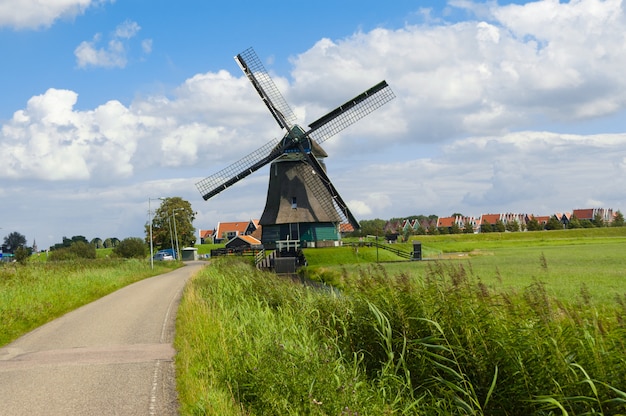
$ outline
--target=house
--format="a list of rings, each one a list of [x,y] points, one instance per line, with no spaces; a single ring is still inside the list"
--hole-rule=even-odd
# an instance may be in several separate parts
[[[225,248],[230,249],[237,249],[244,250],[242,249],[260,250],[264,248],[260,240],[249,235],[237,235],[230,240],[225,244]]]
[[[560,213],[558,212],[554,214],[554,216],[563,226],[565,229],[569,225],[571,221],[572,213]]]
[[[572,213],[578,220],[583,220],[594,221],[597,215],[600,216],[605,223],[609,223],[613,221],[614,215],[612,209],[596,208],[589,209],[574,209]]]
[[[552,216],[536,216],[532,215],[531,214],[530,219],[535,219],[544,229],[551,217]]]
[[[482,214],[479,223],[479,227],[481,227],[481,232],[482,230],[483,232],[482,227],[488,224],[490,225],[493,231],[495,231],[495,224],[499,221],[501,221],[501,218],[502,214]]]
[[[457,219],[456,215],[453,217],[439,217],[437,220],[437,225],[436,225],[438,229],[445,228],[447,228],[449,232],[455,224]]]
[[[258,226],[258,220],[251,220],[246,222],[219,222],[216,230],[214,239],[215,243],[224,243],[239,235],[251,235],[257,230]]]
[[[215,242],[215,234],[216,230],[214,229],[212,230],[200,230],[199,233],[199,238],[200,244],[214,244]]]
[[[455,224],[459,230],[463,230],[468,222],[471,226],[475,233],[477,229],[478,224],[475,218],[470,216],[471,217],[458,216],[444,217],[439,217],[437,220],[437,228],[440,229],[447,228],[450,233]]]
[[[355,231],[353,226],[349,223],[342,223],[340,224],[339,225],[339,229],[341,237],[344,237],[354,232]]]
[[[502,213],[498,214],[483,214],[477,223],[477,228],[480,228],[480,225],[487,223],[491,225],[493,231],[495,231],[495,225],[499,222],[503,223],[506,227],[507,224],[514,223],[518,224],[519,229],[523,230],[529,218],[527,214],[507,213]]]

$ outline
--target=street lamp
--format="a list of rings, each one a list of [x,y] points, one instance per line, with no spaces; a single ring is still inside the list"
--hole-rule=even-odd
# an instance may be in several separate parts
[[[173,258],[175,256],[174,249],[173,237],[172,228],[172,219],[171,215],[168,215],[168,220],[170,239],[170,241],[172,253]]]
[[[175,214],[176,216],[176,211],[183,210],[185,209],[183,207],[179,207],[174,209],[173,208],[172,214],[174,225],[174,230],[176,242],[176,245],[177,259],[180,259],[179,238],[178,240],[176,224],[176,219]]]
[[[152,223],[152,217],[151,204],[151,200],[165,200],[165,198],[163,197],[160,197],[156,198],[148,198],[149,206],[149,228],[150,250],[150,256],[151,268],[152,270],[154,266],[153,251],[153,244]]]

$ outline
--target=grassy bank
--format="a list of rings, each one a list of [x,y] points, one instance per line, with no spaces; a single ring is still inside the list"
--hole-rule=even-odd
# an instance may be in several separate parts
[[[307,255],[309,276],[335,285],[340,290],[318,289],[259,272],[235,258],[217,260],[188,284],[178,313],[176,347],[181,414],[307,414],[318,415],[446,414],[541,415],[566,414],[626,414],[626,280],[623,250],[626,236],[609,229],[560,234],[516,233],[524,236],[433,236],[432,240],[423,239],[424,248],[443,254],[430,261],[375,263],[375,250],[347,248]]]
[[[626,294],[626,227],[565,230],[561,231],[466,235],[420,236],[426,261],[408,263],[381,249],[377,250],[380,261],[389,274],[407,273],[414,277],[422,277],[433,260],[452,262],[472,270],[473,275],[490,288],[504,288],[511,291],[526,287],[538,280],[542,281],[548,294],[563,299],[572,300],[584,293],[598,303],[613,302],[617,296]],[[305,251],[309,265],[305,272],[307,276],[336,286],[342,286],[342,276],[352,274],[363,265],[376,261],[376,248],[360,247],[357,253],[353,247],[342,247],[328,253],[315,249]],[[391,246],[411,252],[412,244],[392,244]]]
[[[626,411],[626,366],[624,337],[626,310],[626,297],[600,305],[583,296],[568,302],[550,297],[540,279],[512,293],[504,287],[494,290],[485,286],[467,267],[455,262],[430,262],[419,280],[405,273],[390,275],[384,267],[375,265],[363,266],[347,275],[341,293],[305,287],[298,283],[258,272],[233,258],[219,260],[189,283],[178,313],[176,345],[181,414],[303,414],[338,415],[424,414],[576,414],[615,414]]]
[[[14,263],[0,266],[0,347],[35,328],[78,307],[93,301],[124,286],[147,277],[162,273],[177,266],[173,263],[156,263],[153,271],[148,262],[133,260],[104,260],[97,260],[62,262],[34,262],[24,265]]]

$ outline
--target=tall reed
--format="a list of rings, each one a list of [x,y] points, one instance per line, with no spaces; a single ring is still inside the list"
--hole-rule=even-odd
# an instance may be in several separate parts
[[[530,414],[617,414],[625,412],[626,370],[623,305],[597,307],[582,295],[578,302],[566,303],[550,297],[540,279],[517,293],[499,291],[482,283],[473,273],[471,263],[431,262],[420,279],[404,274],[390,276],[382,266],[371,264],[340,276],[340,291],[308,285],[253,270],[248,266],[227,259],[217,262],[189,283],[179,310],[176,341],[179,388],[183,414],[326,414],[330,415],[429,414],[525,415]],[[536,266],[538,275],[545,269],[540,259]]]

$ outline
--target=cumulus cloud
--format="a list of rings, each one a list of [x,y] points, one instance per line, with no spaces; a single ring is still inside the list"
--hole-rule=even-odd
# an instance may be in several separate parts
[[[465,1],[450,2],[450,8],[462,6],[477,18],[453,23],[429,14],[423,23],[356,33],[343,39],[321,39],[308,50],[291,58],[292,73],[272,77],[294,110],[306,121],[311,121],[381,80],[387,79],[397,98],[327,142],[329,176],[358,219],[421,214],[451,215],[454,211],[476,216],[486,212],[531,212],[541,215],[599,204],[624,209],[624,194],[615,191],[626,178],[626,133],[606,133],[623,130],[623,123],[598,130],[594,120],[623,120],[626,102],[624,26],[626,22],[621,1],[578,0],[567,3],[544,1],[511,6]],[[99,189],[118,189],[112,185],[129,180],[142,182],[117,199],[133,194],[158,196],[172,191],[192,199],[198,197],[192,183],[223,168],[282,134],[245,76],[225,70],[194,75],[164,94],[138,96],[129,104],[113,100],[87,110],[78,110],[79,92],[54,88],[32,98],[1,127],[0,140],[5,157],[0,168],[0,176],[13,184],[25,179],[66,184],[98,183]],[[259,171],[206,205],[199,205],[201,219],[248,218],[260,215],[267,188],[267,172]],[[82,66],[124,67],[128,58],[128,41],[136,39],[141,28],[134,22],[125,22],[105,41],[101,35],[77,48],[76,55]],[[144,53],[152,51],[151,41],[141,42]],[[76,193],[90,200],[93,190]],[[16,196],[21,190],[13,188],[1,190]]]
[[[81,68],[90,67],[119,68],[123,68],[127,65],[128,59],[129,45],[128,41],[137,35],[141,28],[135,21],[126,21],[116,27],[107,44],[103,47],[98,47],[102,40],[102,34],[96,34],[91,41],[82,41],[76,48],[74,52],[77,64]],[[141,42],[141,46],[143,54],[150,54],[152,50],[152,42],[149,38]]]
[[[292,96],[311,103],[310,109],[317,112],[320,104],[330,107],[337,94],[348,96],[385,77],[392,86],[404,111],[401,119],[392,118],[394,126],[406,123],[405,129],[418,132],[411,140],[433,142],[465,135],[501,133],[530,126],[539,119],[558,121],[584,120],[614,114],[623,109],[626,102],[626,82],[622,74],[626,61],[626,46],[623,35],[626,19],[621,1],[580,0],[567,3],[552,1],[535,2],[522,5],[499,6],[461,2],[465,7],[472,8],[485,19],[448,24],[433,24],[411,25],[395,30],[382,28],[338,40],[322,39],[309,50],[292,58],[294,83]],[[389,118],[394,115],[389,107],[383,110]]]
[[[84,13],[89,7],[96,6],[107,2],[110,0],[48,0],[44,1],[36,0],[22,0],[18,1],[10,0],[0,0],[0,27],[6,26],[18,29],[34,29],[42,27],[49,27],[57,20],[63,18],[72,18]]]

